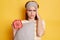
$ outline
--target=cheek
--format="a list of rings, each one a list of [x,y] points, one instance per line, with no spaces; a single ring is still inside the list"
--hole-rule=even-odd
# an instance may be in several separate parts
[[[27,12],[27,15],[30,16],[31,14],[31,12]]]
[[[27,11],[27,14],[31,14],[31,12]]]
[[[38,14],[35,12],[33,12],[33,15],[36,16]]]

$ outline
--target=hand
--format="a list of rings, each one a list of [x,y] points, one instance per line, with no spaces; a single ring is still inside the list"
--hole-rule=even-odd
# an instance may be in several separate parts
[[[40,17],[37,12],[37,17],[39,21],[40,19]]]

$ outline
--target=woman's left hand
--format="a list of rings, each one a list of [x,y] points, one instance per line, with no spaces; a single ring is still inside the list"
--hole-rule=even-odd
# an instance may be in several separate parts
[[[37,17],[39,21],[41,18],[37,12]]]
[[[39,38],[43,33],[43,31],[42,20],[41,18],[38,14],[37,12],[37,16],[38,20],[36,21],[37,23],[36,32],[38,33],[36,34]]]

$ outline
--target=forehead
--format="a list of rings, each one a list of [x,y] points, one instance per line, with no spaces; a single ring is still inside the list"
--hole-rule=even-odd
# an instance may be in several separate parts
[[[28,10],[38,10],[34,7],[32,6],[27,9]]]

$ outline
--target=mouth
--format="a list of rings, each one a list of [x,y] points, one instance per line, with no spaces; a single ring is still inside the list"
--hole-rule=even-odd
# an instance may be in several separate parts
[[[30,15],[33,17],[34,17],[34,15]]]

